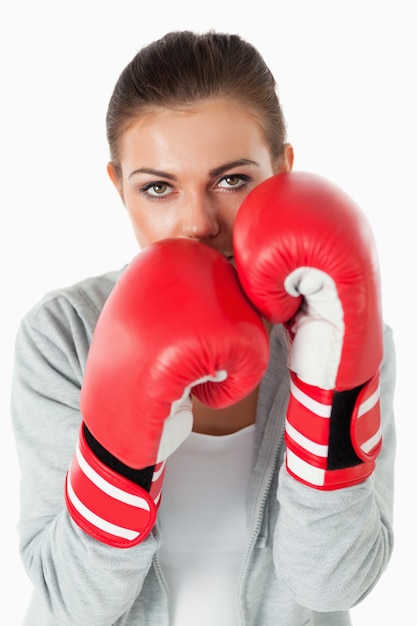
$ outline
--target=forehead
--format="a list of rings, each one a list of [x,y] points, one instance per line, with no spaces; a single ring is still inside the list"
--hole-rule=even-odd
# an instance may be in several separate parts
[[[269,153],[269,148],[265,140],[260,122],[252,111],[237,103],[221,99],[203,101],[195,105],[180,109],[163,108],[140,116],[125,132],[121,139],[120,148],[121,162],[129,166],[137,165],[137,161],[144,160],[147,165],[160,165],[161,160],[167,166],[194,164],[196,159],[200,162],[202,167],[206,164],[212,166],[214,161],[219,158],[223,161],[245,157],[249,158],[261,153]]]

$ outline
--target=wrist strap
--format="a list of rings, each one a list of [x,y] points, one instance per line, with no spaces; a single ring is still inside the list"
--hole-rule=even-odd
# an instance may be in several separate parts
[[[83,428],[81,427],[75,455],[66,477],[65,496],[68,512],[75,523],[87,533],[101,542],[117,548],[127,548],[138,544],[148,536],[156,521],[165,469],[165,462],[158,464],[155,468],[151,487],[149,492],[107,466],[95,456],[85,439]]]
[[[306,384],[291,372],[291,388],[287,413],[285,438],[287,447],[286,464],[288,472],[302,482],[317,489],[332,490],[354,485],[365,480],[374,471],[376,458],[381,448],[379,372],[368,382],[358,389],[343,391],[325,390]]]

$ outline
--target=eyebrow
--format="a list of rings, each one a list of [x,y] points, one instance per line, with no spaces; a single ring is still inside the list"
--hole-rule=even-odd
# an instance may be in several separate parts
[[[143,167],[134,170],[130,173],[128,177],[129,179],[135,175],[140,174],[146,174],[175,181],[177,180],[176,176],[164,171],[152,168]]]
[[[259,167],[259,163],[250,159],[243,158],[241,159],[235,160],[221,165],[209,171],[209,175],[212,179],[233,168],[245,165],[251,165]],[[129,179],[135,175],[140,174],[146,174],[174,181],[178,180],[176,176],[168,172],[152,168],[142,167],[131,172],[128,177]]]

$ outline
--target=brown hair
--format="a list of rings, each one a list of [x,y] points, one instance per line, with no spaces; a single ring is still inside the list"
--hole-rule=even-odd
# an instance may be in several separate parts
[[[142,114],[151,112],[161,108],[182,108],[210,98],[224,97],[244,104],[257,116],[274,160],[282,155],[286,135],[285,122],[276,91],[275,79],[258,51],[238,35],[218,33],[211,31],[204,34],[198,34],[188,31],[173,31],[140,50],[122,72],[116,84],[108,106],[107,119],[107,137],[110,153],[116,172],[120,175],[119,154],[119,140],[128,127]]]

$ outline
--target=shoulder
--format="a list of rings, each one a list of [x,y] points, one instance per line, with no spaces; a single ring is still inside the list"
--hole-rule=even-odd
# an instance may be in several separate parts
[[[71,326],[78,323],[84,326],[87,332],[92,331],[96,324],[99,315],[110,293],[114,287],[124,268],[121,269],[86,278],[71,285],[49,291],[26,313],[22,320],[22,326],[32,326],[40,329],[46,326],[49,333],[63,325]]]
[[[124,268],[121,269],[86,278],[69,286],[53,290],[47,293],[35,306],[32,310],[32,314],[35,314],[44,308],[48,308],[59,302],[65,302],[76,310],[81,314],[99,314],[103,306],[109,295],[122,273]]]
[[[15,355],[16,369],[24,370],[30,362],[39,371],[47,366],[51,370],[61,371],[70,365],[71,370],[80,370],[79,374],[81,378],[96,323],[101,311],[109,295],[123,271],[122,269],[87,278],[71,285],[48,292],[23,316],[18,327],[15,343]]]

